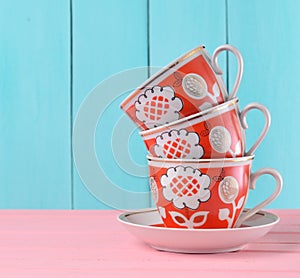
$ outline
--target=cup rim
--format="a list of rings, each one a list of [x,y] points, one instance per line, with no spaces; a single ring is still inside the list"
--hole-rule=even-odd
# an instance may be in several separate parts
[[[158,157],[154,157],[149,154],[146,155],[148,162],[154,161],[152,162],[172,163],[191,163],[196,164],[213,163],[217,163],[222,162],[226,163],[235,162],[243,162],[250,161],[254,160],[255,155],[246,156],[231,158],[218,158],[198,159],[171,159]]]
[[[205,110],[188,116],[172,122],[153,128],[146,130],[141,131],[139,132],[142,137],[144,137],[154,133],[159,133],[164,130],[168,130],[169,128],[182,123],[190,121],[196,118],[201,117],[208,114],[225,109],[226,108],[235,105],[239,102],[238,98],[236,97],[223,103],[210,108]]]
[[[201,44],[203,45],[201,45],[178,57],[170,63],[154,74],[152,75],[145,81],[139,86],[134,90],[137,91],[142,90],[146,87],[152,82],[159,77],[163,75],[171,69],[185,60],[198,52],[205,50],[205,45]],[[120,105],[121,109],[127,105],[127,103],[131,101],[135,94],[130,94],[130,95],[126,97]],[[206,59],[207,58],[206,56],[208,55],[205,55]]]

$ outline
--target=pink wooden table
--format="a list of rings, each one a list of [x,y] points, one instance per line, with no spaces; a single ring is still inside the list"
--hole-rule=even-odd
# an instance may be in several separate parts
[[[145,245],[130,234],[115,220],[120,211],[9,211],[1,210],[0,215],[1,230],[0,243],[0,277],[49,277],[53,278],[68,277],[151,277],[185,277],[237,277],[241,278],[250,277],[300,277],[300,210],[272,210],[282,218],[280,223],[274,227],[270,233],[256,242],[249,244],[243,251],[221,254],[180,254],[157,251]]]

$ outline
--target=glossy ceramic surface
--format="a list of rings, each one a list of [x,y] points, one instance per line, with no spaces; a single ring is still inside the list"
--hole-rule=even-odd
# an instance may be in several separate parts
[[[215,69],[213,69],[211,60],[203,45],[191,51],[174,61],[157,73],[152,76],[128,97],[122,102],[121,107],[134,122],[138,125],[141,130],[145,130],[171,122],[217,105],[229,99],[221,75],[222,73],[216,62],[216,58],[221,51],[228,50],[234,52],[238,60],[238,65],[243,64],[241,56],[237,49],[229,45],[225,45],[216,52],[213,60]],[[232,96],[235,95],[241,79],[243,68],[239,66],[236,85]]]
[[[127,230],[139,239],[155,249],[173,252],[190,253],[211,253],[228,252],[240,250],[247,244],[258,239],[263,236],[271,230],[273,226],[279,222],[279,217],[272,213],[264,211],[259,211],[244,222],[241,228],[223,229],[194,229],[190,230],[171,228],[165,228],[156,209],[147,209],[133,212],[126,212],[119,215],[118,219]]]
[[[250,103],[240,113],[237,99],[233,99],[208,110],[198,113],[163,126],[144,131],[140,133],[148,150],[152,156],[157,157],[173,159],[192,159],[209,158],[240,157],[245,155],[246,149],[245,129],[248,128],[246,121],[246,115],[250,110],[257,109],[263,113],[265,120],[265,125],[261,133],[256,141],[250,149],[248,154],[252,155],[263,140],[269,129],[271,120],[271,116],[266,107],[256,103]]]
[[[168,227],[191,229],[216,228],[234,228],[245,205],[247,198],[250,189],[255,189],[256,182],[259,177],[266,174],[273,176],[276,182],[276,186],[266,199],[248,212],[247,217],[261,209],[276,198],[281,191],[282,181],[280,174],[275,169],[263,168],[251,174],[251,168],[253,156],[248,157],[225,159],[201,159],[197,160],[193,159],[188,160],[148,158],[149,172],[149,180],[153,198],[163,222]]]

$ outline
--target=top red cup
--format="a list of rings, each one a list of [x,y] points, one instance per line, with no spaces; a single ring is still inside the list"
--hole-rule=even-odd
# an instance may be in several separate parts
[[[127,114],[138,126],[142,130],[146,130],[169,123],[215,106],[235,97],[240,84],[243,71],[243,60],[241,54],[234,46],[228,45],[222,45],[215,50],[211,59],[204,46],[200,46],[177,59],[152,76],[122,102],[121,107]],[[222,71],[218,65],[217,58],[222,51],[229,51],[233,53],[237,59],[238,68],[235,83],[229,95],[227,92],[222,77]]]

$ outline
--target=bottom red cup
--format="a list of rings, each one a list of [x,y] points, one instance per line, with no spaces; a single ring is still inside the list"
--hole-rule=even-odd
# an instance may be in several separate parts
[[[184,160],[155,158],[148,156],[149,174],[150,184],[152,195],[159,213],[165,226],[171,228],[186,228],[190,229],[217,228],[226,228],[239,227],[247,218],[251,216],[271,202],[279,195],[282,187],[282,179],[280,174],[276,170],[269,168],[263,168],[251,174],[251,166],[255,156],[249,156],[237,158],[217,159],[203,159],[199,160],[193,159]],[[268,198],[253,208],[242,214],[247,198],[250,189],[254,189],[257,179],[261,176],[266,174],[273,176],[276,182],[276,188]]]

